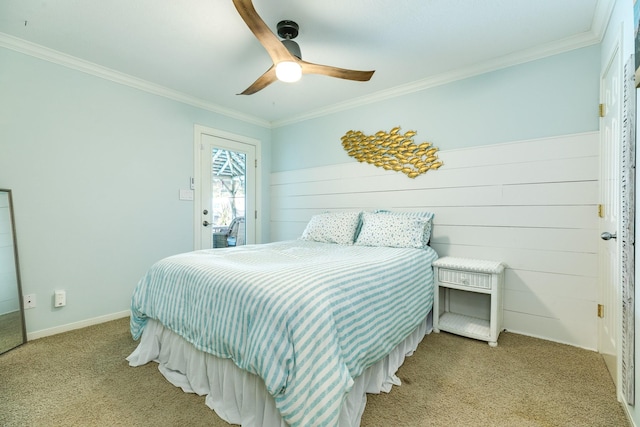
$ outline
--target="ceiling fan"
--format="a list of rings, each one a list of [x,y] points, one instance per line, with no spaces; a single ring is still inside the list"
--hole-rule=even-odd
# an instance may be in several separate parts
[[[278,39],[256,12],[251,0],[232,0],[241,17],[263,46],[271,58],[273,65],[249,87],[243,91],[240,95],[250,95],[256,93],[277,80],[292,82],[298,80],[302,74],[316,74],[356,81],[368,81],[375,71],[359,71],[312,63],[302,60],[298,44],[293,40],[298,34],[298,24],[292,21],[281,21],[278,25],[278,33],[284,40]]]

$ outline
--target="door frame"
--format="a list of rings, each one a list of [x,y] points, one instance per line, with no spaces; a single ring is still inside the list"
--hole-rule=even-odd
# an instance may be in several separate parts
[[[201,175],[201,164],[203,149],[201,141],[203,135],[207,135],[225,139],[232,143],[235,142],[254,146],[256,163],[255,170],[255,211],[254,215],[255,219],[255,243],[262,243],[262,231],[261,216],[259,215],[262,205],[261,152],[261,141],[256,139],[201,125],[195,123],[194,128],[194,141],[193,145],[194,161],[193,177],[194,189],[194,209],[193,213],[194,249],[196,250],[200,248],[202,243],[200,226],[202,206],[201,197],[202,188]],[[246,215],[251,214],[247,211]]]

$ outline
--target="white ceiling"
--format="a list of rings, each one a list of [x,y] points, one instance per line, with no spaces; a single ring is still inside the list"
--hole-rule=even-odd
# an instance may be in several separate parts
[[[355,82],[307,74],[300,82],[292,84],[277,82],[251,96],[236,96],[271,66],[270,58],[239,16],[230,0],[0,0],[0,46],[29,53],[229,115],[276,125],[421,88],[481,72],[599,42],[614,0],[253,0],[256,10],[275,33],[276,23],[284,19],[295,20],[300,26],[299,43],[304,60],[346,68],[376,71],[370,82]]]

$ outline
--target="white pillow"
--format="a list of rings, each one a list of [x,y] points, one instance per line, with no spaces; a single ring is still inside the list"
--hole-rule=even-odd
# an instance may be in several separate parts
[[[428,224],[426,224],[424,232],[424,246],[427,246],[430,240],[432,228],[434,213],[430,212],[395,212],[384,210],[377,210],[376,213],[391,215],[402,217],[418,218],[423,219],[428,221]]]
[[[325,243],[334,243],[348,245],[353,245],[355,234],[360,222],[360,211],[348,211],[346,212],[339,212],[318,214],[313,216],[307,225],[301,237],[302,240],[307,240]]]
[[[386,213],[372,213],[364,212],[362,215],[362,227],[354,245],[371,246],[382,246],[404,248],[423,248],[427,245],[424,240],[425,229],[429,224],[429,220],[417,216],[395,215],[390,215]]]

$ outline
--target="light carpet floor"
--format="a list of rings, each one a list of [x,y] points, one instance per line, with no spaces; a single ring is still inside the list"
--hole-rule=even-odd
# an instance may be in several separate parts
[[[491,348],[485,343],[445,333],[427,335],[413,356],[408,357],[398,374],[404,384],[380,395],[370,395],[362,421],[362,427],[413,426],[529,426],[630,427],[621,404],[617,402],[613,383],[599,353],[506,332],[500,335],[498,348]],[[204,397],[186,393],[166,382],[153,362],[138,368],[129,367],[125,359],[135,348],[128,329],[128,318],[114,321],[33,341],[0,356],[0,426],[207,426],[218,427],[229,426],[204,405]]]

